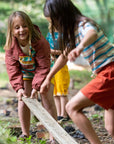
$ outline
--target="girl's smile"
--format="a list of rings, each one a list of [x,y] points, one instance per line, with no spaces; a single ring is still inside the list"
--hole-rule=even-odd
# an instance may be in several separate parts
[[[23,19],[20,17],[18,16],[14,18],[13,22],[13,26],[12,30],[13,32],[13,36],[16,37],[19,43],[24,46],[28,43],[29,34],[29,30],[27,25]]]

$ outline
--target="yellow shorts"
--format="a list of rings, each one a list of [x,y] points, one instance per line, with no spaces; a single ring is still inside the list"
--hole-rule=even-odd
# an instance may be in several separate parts
[[[51,82],[54,86],[55,81],[54,76],[51,80]]]
[[[54,96],[62,96],[60,95],[67,96],[68,94],[68,89],[70,81],[70,77],[68,69],[68,66],[66,65],[56,73],[54,77]]]

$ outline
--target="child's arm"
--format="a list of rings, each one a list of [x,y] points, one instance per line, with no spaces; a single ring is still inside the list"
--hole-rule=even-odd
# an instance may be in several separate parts
[[[13,88],[16,92],[20,89],[23,89],[24,85],[23,87],[23,77],[22,73],[20,69],[20,65],[18,60],[15,59],[15,54],[13,53],[14,51],[14,49],[9,49],[11,50],[6,50],[5,55],[5,60],[7,71],[9,78],[9,80]]]
[[[78,46],[74,49],[68,54],[68,58],[70,61],[74,61],[76,58],[77,57],[78,57],[85,47],[86,47],[94,42],[97,38],[97,32],[93,29],[92,29],[88,31]]]
[[[59,56],[61,54],[61,50],[55,50],[51,49],[51,60],[55,62],[56,60]]]
[[[35,55],[36,63],[36,68],[34,77],[32,83],[32,88],[37,90],[38,92],[40,89],[40,87],[42,83],[46,77],[50,70],[50,48],[49,44],[43,36],[42,36],[40,40],[39,40],[37,45],[34,47],[36,51],[36,57]]]
[[[56,61],[54,65],[51,70],[47,76],[45,80],[41,86],[40,93],[46,93],[47,92],[50,85],[51,80],[52,78],[56,73],[57,72],[65,65],[67,61],[67,57],[65,57],[62,53]]]
[[[57,50],[51,49],[51,54],[54,55],[60,55],[61,54],[61,50]]]

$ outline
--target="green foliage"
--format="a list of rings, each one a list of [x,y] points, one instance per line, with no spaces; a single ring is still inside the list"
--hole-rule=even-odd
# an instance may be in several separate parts
[[[23,138],[20,138],[21,141],[19,142],[22,144],[31,144],[31,136],[28,137],[28,139],[27,137],[25,141]]]
[[[0,73],[0,87],[4,87],[9,81],[8,75],[7,72],[2,72],[4,73]]]
[[[3,44],[2,45],[1,47],[0,45],[0,52],[5,52],[3,48],[5,43]]]
[[[11,135],[11,132],[9,128],[8,128],[11,124],[11,123],[6,121],[0,120],[0,144],[46,144],[46,140],[37,140],[37,138],[33,140],[32,141],[32,136],[28,136],[30,137],[25,139],[27,140],[25,140],[22,138],[21,138],[18,140],[16,136]]]
[[[2,29],[0,33],[0,52],[4,52],[4,49],[3,49],[5,42],[5,33]]]
[[[98,119],[99,115],[97,114],[93,114],[95,115],[92,115],[93,120],[94,119]]]
[[[114,43],[114,34],[113,36],[114,30],[114,26],[113,28],[114,21],[113,16],[114,18],[114,9],[113,0],[90,0],[92,1],[88,0],[79,0],[81,1],[76,0],[72,0],[74,3],[79,9],[80,11],[81,9],[82,14],[91,18],[95,21],[100,25],[101,25],[101,26],[108,38],[109,38],[110,42]]]
[[[70,75],[70,78],[75,80],[75,84],[74,82],[75,86],[75,88],[78,89],[80,89],[84,86],[92,79],[91,76],[91,72],[90,72],[87,70],[80,71],[78,70],[71,70],[69,71]]]
[[[101,115],[98,113],[96,114],[90,115],[92,116],[88,119],[93,120],[98,120],[98,122],[100,118],[101,119],[103,120],[104,119],[103,115]]]
[[[8,123],[5,125],[4,126],[2,121],[0,121],[0,144],[13,144],[17,143],[17,139],[16,136],[11,136],[10,133],[10,129],[7,129],[7,127],[8,127],[10,123]]]

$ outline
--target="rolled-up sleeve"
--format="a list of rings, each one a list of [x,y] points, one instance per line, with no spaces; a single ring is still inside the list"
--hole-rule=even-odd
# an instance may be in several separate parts
[[[14,90],[16,91],[21,88],[25,88],[23,86],[23,77],[20,66],[19,61],[15,59],[15,55],[13,55],[13,51],[11,48],[10,50],[6,50],[5,55],[5,60],[7,71],[9,78],[9,80]]]
[[[39,43],[35,46],[36,52],[36,59],[35,57],[36,61],[36,68],[34,77],[32,83],[32,88],[33,88],[39,91],[40,89],[40,87],[42,83],[46,77],[50,70],[50,49],[49,44],[46,39],[42,36],[41,35],[41,39],[37,42]]]

